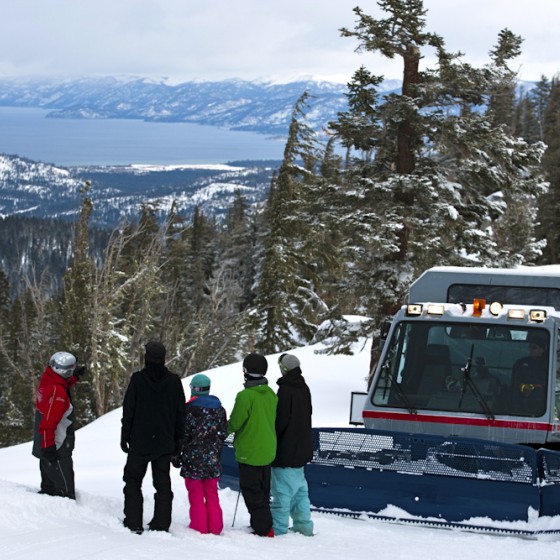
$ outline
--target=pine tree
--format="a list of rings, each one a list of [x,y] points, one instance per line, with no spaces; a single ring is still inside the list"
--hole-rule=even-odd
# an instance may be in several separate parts
[[[540,262],[544,264],[553,264],[560,261],[560,225],[557,211],[560,201],[560,78],[554,78],[551,84],[549,101],[544,112],[543,125],[543,137],[547,147],[543,159],[543,168],[549,184],[548,192],[543,196],[539,209],[539,232],[546,241],[546,246],[543,252],[543,256]]]
[[[204,296],[194,318],[189,339],[186,368],[184,372],[192,373],[232,362],[241,357],[242,351],[246,348],[250,323],[248,316],[248,307],[253,298],[255,240],[253,236],[254,227],[247,213],[247,202],[239,191],[228,210],[223,224],[218,225],[213,222],[211,230],[203,231],[197,235],[202,236],[196,244],[199,253],[198,260],[202,263],[200,249],[205,246],[207,255],[212,257],[205,259],[204,286]],[[195,231],[193,222],[193,235]]]
[[[216,240],[215,224],[201,210],[196,206],[192,221],[192,229],[190,239],[189,263],[188,276],[190,279],[190,298],[196,311],[203,309],[208,296],[207,283],[211,277],[214,263],[215,255],[214,245]]]
[[[252,302],[255,296],[253,287],[255,278],[255,257],[256,241],[255,237],[256,227],[254,216],[249,213],[247,201],[240,191],[237,191],[233,202],[228,209],[222,230],[220,256],[222,262],[220,266],[224,271],[223,275],[229,300],[228,305],[232,314],[245,310]]]
[[[531,90],[530,95],[531,104],[533,108],[538,126],[538,132],[535,139],[530,137],[525,139],[529,141],[545,141],[545,121],[547,109],[550,101],[552,87],[552,83],[545,76],[541,76],[541,79],[536,83],[535,87]]]
[[[520,39],[507,30],[501,32],[487,68],[478,69],[462,62],[460,54],[448,53],[440,36],[425,32],[425,12],[421,1],[392,0],[377,2],[390,15],[385,19],[374,19],[355,8],[359,20],[354,31],[342,30],[342,36],[359,38],[361,50],[402,57],[404,78],[401,94],[390,94],[381,104],[368,90],[376,80],[354,79],[349,87],[352,98],[369,100],[368,121],[364,128],[364,137],[377,130],[377,137],[369,140],[368,146],[375,147],[372,160],[353,160],[340,181],[339,194],[344,242],[341,247],[350,266],[343,275],[343,293],[354,294],[360,310],[378,319],[393,312],[402,302],[410,281],[427,267],[437,264],[481,264],[506,265],[533,262],[542,248],[534,234],[535,201],[544,188],[538,169],[543,150],[542,144],[531,145],[507,133],[506,119],[511,126],[511,89],[514,77],[507,64],[519,53]],[[352,138],[360,138],[358,118],[350,119],[348,112],[332,127],[340,136],[341,144],[361,148]],[[435,47],[439,60],[439,68],[419,72],[418,65],[423,47]],[[366,90],[362,96],[358,91],[361,83]],[[359,232],[356,239],[349,235],[350,231]],[[361,68],[359,77],[367,73]],[[485,112],[487,100],[492,101]]]
[[[172,331],[177,350],[179,373],[185,376],[226,363],[238,350],[238,341],[243,335],[243,331],[239,307],[243,289],[238,283],[240,270],[228,257],[224,258],[220,228],[215,219],[208,218],[200,209],[196,208],[191,222],[183,231],[181,238],[177,240],[174,252],[182,255],[183,262],[182,273],[177,284],[176,300],[184,309],[184,315],[174,314]]]
[[[4,272],[0,270],[0,335],[1,339],[0,366],[0,447],[13,445],[29,438],[31,433],[33,414],[33,375],[25,377],[14,374],[8,354],[11,346],[11,329],[17,326],[11,322],[11,310],[10,285]]]
[[[542,141],[542,135],[540,131],[540,123],[537,117],[531,98],[529,94],[522,94],[520,98],[517,102],[515,110],[514,127],[513,131],[515,135],[521,137],[530,144],[532,144],[538,141]]]
[[[381,130],[377,88],[382,81],[382,77],[372,75],[363,65],[354,74],[348,85],[347,99],[349,108],[347,112],[339,113],[337,121],[329,123],[331,128],[337,135],[340,142],[345,148],[360,151],[364,160],[369,160],[374,150],[378,147]],[[332,153],[333,147],[332,142],[329,147]]]
[[[12,444],[27,440],[32,437],[35,412],[35,394],[39,379],[53,351],[53,344],[51,324],[54,310],[49,302],[48,294],[52,293],[52,282],[45,270],[40,279],[24,277],[17,297],[8,303],[8,309],[1,309],[5,319],[0,321],[0,355],[3,366],[3,374],[10,377],[8,381],[5,377],[1,384],[3,391],[2,411],[6,414],[0,423],[6,422],[9,429],[2,441],[6,444]]]
[[[162,311],[161,332],[165,332],[165,338],[170,348],[175,349],[174,354],[178,359],[173,359],[170,365],[178,371],[183,371],[183,363],[184,333],[186,326],[192,322],[195,311],[191,299],[189,270],[189,251],[192,228],[188,219],[177,212],[177,204],[173,203],[168,216],[165,241],[166,255],[166,266],[161,269],[162,282],[166,286],[165,300]]]
[[[316,292],[309,267],[310,256],[303,240],[312,241],[307,237],[308,224],[297,215],[306,213],[307,190],[309,182],[313,180],[317,157],[315,133],[304,123],[309,95],[305,92],[294,106],[283,161],[271,187],[266,213],[268,231],[265,238],[262,268],[259,276],[256,304],[258,311],[258,332],[257,349],[267,354],[299,345],[303,341],[312,339],[315,327],[309,317],[308,296]]]
[[[494,49],[489,52],[494,64],[491,70],[494,74],[492,81],[488,103],[488,112],[490,116],[490,122],[493,127],[504,126],[507,133],[512,133],[514,126],[514,121],[516,90],[516,75],[508,66],[508,62],[521,54],[522,39],[507,29],[499,31],[498,43]]]
[[[91,318],[93,310],[93,285],[95,274],[95,264],[90,254],[89,243],[89,224],[94,205],[90,196],[91,183],[87,180],[81,191],[82,200],[78,219],[74,226],[73,257],[71,264],[63,278],[63,289],[58,304],[56,296],[53,302],[56,306],[56,316],[53,336],[56,343],[56,347],[72,353],[84,364],[88,363],[91,353]],[[80,424],[86,424],[97,417],[92,401],[91,386],[90,380],[85,379],[74,397],[74,405],[77,411],[76,415]]]
[[[401,93],[392,112],[393,122],[396,127],[396,172],[407,174],[414,170],[419,135],[417,112],[413,102],[420,79],[419,65],[422,46],[429,46],[439,49],[443,43],[442,37],[424,31],[426,10],[424,9],[422,0],[379,0],[378,5],[390,16],[386,19],[378,20],[367,15],[358,7],[353,9],[359,20],[354,30],[341,29],[342,37],[356,37],[359,41],[358,51],[379,52],[388,58],[400,57],[403,62],[403,79]]]

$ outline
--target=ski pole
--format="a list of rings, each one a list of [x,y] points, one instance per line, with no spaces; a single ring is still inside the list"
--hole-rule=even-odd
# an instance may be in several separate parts
[[[239,489],[235,507],[233,519],[232,523],[232,527],[234,527],[234,525],[236,517],[239,501],[240,493],[241,493],[241,489]]]

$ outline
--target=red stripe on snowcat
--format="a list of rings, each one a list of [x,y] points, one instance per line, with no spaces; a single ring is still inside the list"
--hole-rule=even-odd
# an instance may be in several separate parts
[[[416,414],[393,412],[386,412],[365,410],[362,414],[364,418],[401,421],[467,425],[515,429],[533,430],[552,431],[553,427],[550,423],[530,422],[523,421],[493,420],[484,418],[445,416],[421,414]]]

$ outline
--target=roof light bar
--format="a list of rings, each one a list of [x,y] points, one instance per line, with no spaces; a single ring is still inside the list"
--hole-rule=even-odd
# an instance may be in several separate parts
[[[482,314],[482,312],[486,306],[486,300],[484,299],[479,299],[477,298],[473,300],[473,311],[472,315],[475,317],[480,317]]]

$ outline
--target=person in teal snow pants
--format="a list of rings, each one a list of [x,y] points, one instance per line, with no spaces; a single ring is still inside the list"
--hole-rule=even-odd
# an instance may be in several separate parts
[[[277,394],[278,400],[275,426],[277,438],[277,450],[275,459],[272,464],[271,485],[271,509],[274,535],[284,535],[290,530],[308,536],[312,536],[314,527],[311,517],[307,482],[305,477],[304,466],[311,461],[313,454],[312,431],[312,405],[310,391],[302,375],[299,359],[292,354],[282,354],[278,362],[282,375],[277,382],[279,386]],[[288,526],[292,517],[292,527]]]

